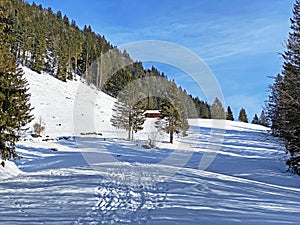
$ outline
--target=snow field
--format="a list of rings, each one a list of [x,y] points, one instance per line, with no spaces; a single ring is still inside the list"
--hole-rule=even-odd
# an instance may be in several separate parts
[[[184,224],[188,225],[211,224],[243,224],[268,225],[299,224],[300,198],[300,181],[297,176],[286,172],[283,149],[279,142],[268,134],[268,129],[257,125],[228,121],[194,119],[189,121],[190,125],[189,136],[177,139],[174,145],[166,144],[167,136],[156,135],[152,120],[147,121],[144,130],[136,134],[136,141],[132,142],[126,140],[126,132],[113,129],[109,123],[114,99],[83,84],[79,80],[75,81],[61,82],[46,74],[37,74],[24,67],[32,96],[31,100],[36,120],[40,117],[46,129],[41,138],[31,138],[29,132],[17,146],[18,153],[23,157],[20,161],[8,162],[6,167],[0,169],[0,224],[12,225],[17,224],[78,224]],[[149,138],[156,138],[156,147],[151,149],[141,147],[147,143]],[[206,164],[206,170],[198,168],[202,166]]]

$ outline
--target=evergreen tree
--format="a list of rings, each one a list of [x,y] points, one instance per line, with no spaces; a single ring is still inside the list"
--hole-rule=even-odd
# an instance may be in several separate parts
[[[30,114],[30,104],[28,103],[30,95],[27,93],[28,89],[26,80],[24,79],[22,70],[17,66],[15,57],[10,52],[10,43],[12,43],[13,36],[11,34],[12,20],[10,12],[12,12],[10,1],[5,1],[1,0],[0,21],[0,152],[3,160],[13,158],[17,158],[17,154],[15,150],[15,143],[20,139],[20,133],[25,125],[32,120],[32,116]]]
[[[270,86],[270,92],[269,99],[267,103],[267,116],[271,121],[271,125],[272,135],[280,138],[281,128],[283,125],[284,120],[283,122],[281,115],[283,115],[283,109],[281,105],[281,99],[280,94],[281,96],[281,90],[283,90],[283,77],[279,74],[276,75],[273,85]]]
[[[233,113],[230,107],[231,106],[228,106],[226,114],[226,120],[229,120],[234,121]]]
[[[160,108],[160,117],[156,123],[156,127],[164,131],[169,134],[170,139],[170,143],[172,143],[173,145],[174,139],[174,134],[179,134],[181,131],[183,135],[186,135],[186,131],[187,131],[189,127],[187,119],[187,111],[181,99],[180,94],[177,88],[175,83],[172,81],[169,83],[166,88],[165,99],[163,99]]]
[[[205,102],[200,102],[199,109],[200,114],[199,117],[202,118],[207,119],[211,118],[210,109],[210,107],[208,103],[207,102],[203,103]]]
[[[141,99],[140,94],[140,86],[130,85],[124,89],[118,96],[113,109],[114,112],[111,119],[111,122],[113,126],[119,129],[125,129],[128,133],[128,140],[133,140],[133,134],[138,131],[143,129],[143,125],[145,121],[144,111],[142,108],[139,100]]]
[[[289,169],[293,172],[300,174],[300,155],[299,157],[300,149],[300,37],[300,1],[296,0],[293,9],[293,17],[290,19],[291,27],[286,45],[286,49],[282,55],[284,60],[281,74],[276,76],[274,83],[271,87],[271,92],[267,106],[268,110],[267,115],[271,122],[272,134],[281,138],[284,140],[286,149],[289,154],[290,158],[287,162]]]
[[[264,110],[262,110],[259,118],[259,124],[263,126],[269,127],[269,124],[266,116]]]
[[[46,54],[46,34],[45,19],[42,13],[40,8],[36,6],[33,11],[34,13],[33,20],[35,21],[39,21],[38,23],[34,23],[33,25],[33,29],[34,29],[32,38],[33,40],[31,59],[31,68],[35,71],[39,73],[41,73],[42,69],[44,69],[45,65],[44,66],[44,61]]]
[[[252,124],[260,124],[260,121],[256,113],[252,121]]]
[[[222,105],[222,104],[218,98],[215,98],[214,102],[213,103],[210,108],[211,112],[211,118],[214,119],[225,119],[225,111]]]
[[[247,117],[246,110],[243,108],[242,108],[239,113],[239,117],[238,118],[240,122],[243,122],[248,123],[248,118]]]

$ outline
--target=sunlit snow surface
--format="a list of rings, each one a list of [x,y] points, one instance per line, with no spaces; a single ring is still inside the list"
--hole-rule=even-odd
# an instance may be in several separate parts
[[[300,224],[300,178],[287,172],[284,163],[284,152],[278,141],[270,137],[266,128],[255,125],[226,121],[225,126],[224,139],[216,153],[216,157],[206,170],[199,170],[199,164],[206,151],[212,151],[214,143],[208,141],[211,134],[211,127],[224,129],[222,122],[210,120],[190,120],[189,136],[177,139],[175,145],[171,146],[163,141],[157,143],[157,148],[145,149],[140,147],[147,142],[147,133],[136,134],[136,142],[130,142],[110,126],[109,121],[113,99],[102,93],[96,93],[94,89],[84,88],[85,93],[94,92],[96,97],[89,99],[86,104],[94,107],[95,127],[83,127],[83,132],[96,131],[104,135],[81,135],[74,131],[73,111],[78,81],[63,83],[45,74],[39,75],[25,68],[32,92],[32,104],[35,108],[34,113],[38,119],[40,115],[46,127],[45,135],[55,139],[47,142],[29,137],[18,143],[17,150],[24,158],[16,163],[19,169],[11,163],[5,168],[0,168],[0,223],[9,225],[18,224],[142,224],[184,224],[189,225],[198,224],[263,224]],[[101,160],[100,167],[90,166],[86,161],[84,156],[102,151],[116,160],[106,163]],[[161,163],[175,152],[180,157],[192,156],[181,168],[174,166]],[[149,120],[146,125],[148,130],[153,131]],[[68,137],[64,139],[57,140],[58,137]]]

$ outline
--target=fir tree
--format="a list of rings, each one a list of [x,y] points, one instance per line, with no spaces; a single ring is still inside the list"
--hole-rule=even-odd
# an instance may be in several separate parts
[[[266,116],[264,110],[262,110],[259,118],[259,124],[263,126],[269,127],[269,124]]]
[[[283,125],[283,121],[281,116],[283,112],[280,112],[284,110],[283,109],[281,105],[281,96],[280,98],[282,87],[283,89],[283,77],[279,74],[276,75],[273,85],[270,86],[270,92],[269,99],[267,103],[267,118],[271,120],[271,125],[272,135],[280,138],[281,128]]]
[[[274,83],[271,87],[271,91],[267,106],[268,111],[267,114],[271,122],[272,134],[281,138],[284,140],[286,149],[289,154],[290,158],[287,163],[291,171],[300,174],[300,155],[299,157],[300,149],[300,84],[300,38],[299,40],[300,32],[300,1],[296,0],[293,9],[293,17],[290,19],[291,27],[286,45],[286,49],[282,55],[284,60],[281,74],[276,75]]]
[[[211,118],[214,119],[225,119],[225,111],[220,100],[217,98],[216,97],[213,103],[210,108],[211,112]]]
[[[254,124],[260,124],[260,121],[256,113],[251,123]]]
[[[32,36],[33,40],[31,59],[31,68],[35,71],[39,73],[44,69],[45,65],[44,66],[44,61],[46,54],[46,35],[45,20],[43,15],[40,10],[41,9],[37,7],[34,11],[34,16],[33,20],[35,21],[39,21],[38,23],[34,23],[33,30],[34,28],[33,37]]]
[[[179,134],[181,131],[183,135],[186,135],[186,131],[187,131],[189,127],[187,119],[187,111],[184,104],[182,102],[179,91],[178,90],[175,83],[173,81],[168,84],[166,88],[165,99],[163,99],[160,108],[160,117],[156,123],[156,127],[164,131],[169,134],[170,140],[169,142],[173,144],[174,140],[174,134]]]
[[[25,125],[32,120],[32,116],[30,114],[30,104],[28,103],[30,95],[27,93],[28,89],[26,80],[24,79],[22,70],[17,66],[15,57],[10,52],[9,43],[12,43],[11,29],[12,23],[10,12],[11,12],[11,5],[10,1],[1,1],[0,20],[0,152],[3,160],[13,158],[17,158],[17,154],[15,150],[15,145],[20,137],[20,133]]]
[[[226,114],[226,120],[229,120],[234,121],[233,113],[230,107],[231,106],[228,106]]]
[[[239,113],[239,117],[238,118],[240,122],[243,122],[248,123],[248,118],[247,117],[246,110],[243,108],[242,108]]]
[[[202,118],[207,119],[211,118],[210,111],[210,107],[208,103],[200,102],[199,109],[199,113],[200,113],[199,117]]]

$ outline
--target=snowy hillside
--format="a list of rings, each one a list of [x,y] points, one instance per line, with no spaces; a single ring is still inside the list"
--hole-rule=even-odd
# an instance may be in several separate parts
[[[269,136],[267,128],[257,125],[228,121],[196,119],[190,120],[190,129],[187,137],[177,139],[174,146],[164,142],[164,137],[155,134],[152,120],[147,120],[145,130],[137,134],[135,143],[124,140],[124,133],[112,128],[109,122],[114,99],[83,84],[79,80],[65,83],[45,74],[39,75],[25,68],[26,77],[29,81],[32,98],[33,112],[37,122],[40,117],[46,129],[41,138],[32,138],[28,135],[25,139],[18,143],[17,150],[23,158],[16,162],[18,169],[12,162],[6,168],[0,168],[0,224],[12,225],[17,224],[59,224],[153,224],[165,225],[234,224],[263,225],[300,224],[300,177],[286,173],[283,150],[276,140]],[[149,138],[157,139],[155,149],[144,148]],[[205,164],[205,171],[198,168]]]
[[[106,128],[110,126],[109,120],[111,115],[111,109],[114,102],[113,98],[105,94],[87,86],[80,82],[79,78],[75,81],[63,82],[45,73],[41,74],[36,73],[25,67],[24,70],[26,79],[28,80],[31,94],[31,104],[34,108],[33,113],[35,117],[35,121],[33,121],[31,125],[41,119],[45,129],[44,135],[54,136],[67,135],[74,135],[76,130],[75,123],[82,128],[77,132],[96,132],[102,128]],[[94,122],[100,126],[95,127],[85,123],[90,118],[86,118],[90,115],[85,114],[84,109],[88,109],[90,111],[94,111]],[[73,112],[79,108],[81,111],[77,114]],[[80,121],[73,121],[76,119]]]

